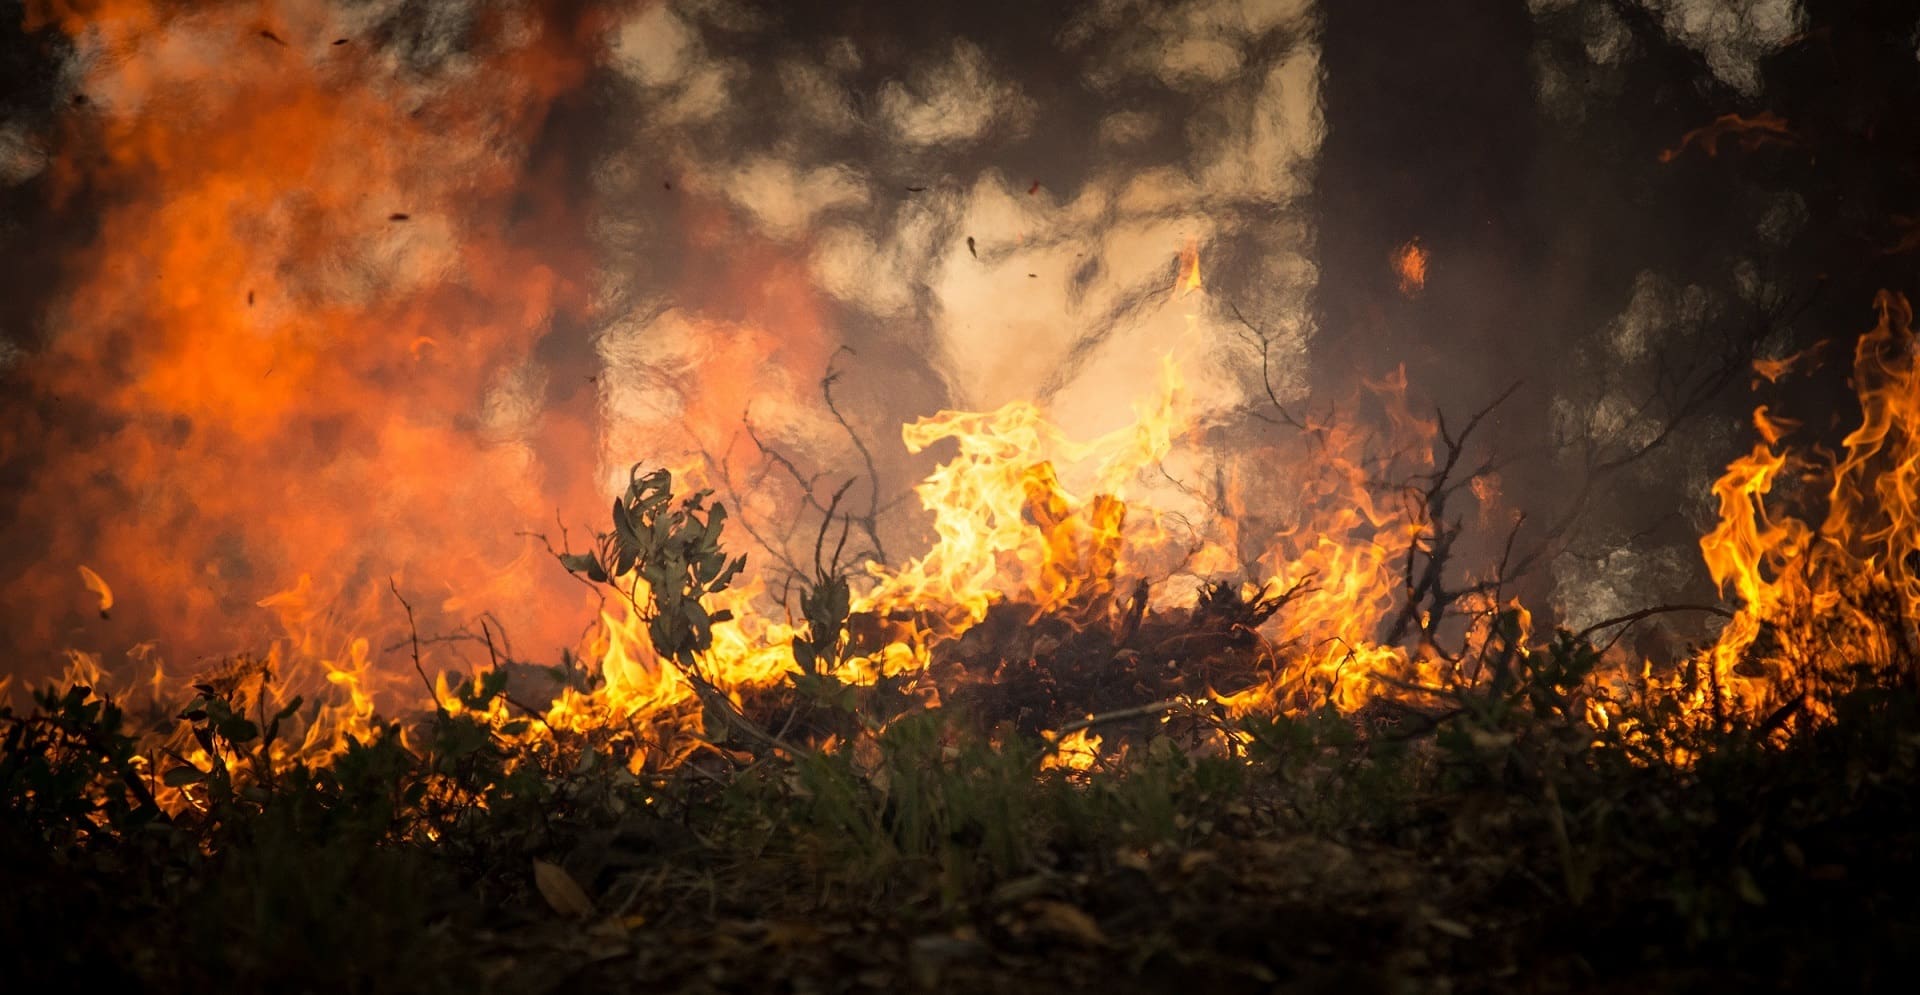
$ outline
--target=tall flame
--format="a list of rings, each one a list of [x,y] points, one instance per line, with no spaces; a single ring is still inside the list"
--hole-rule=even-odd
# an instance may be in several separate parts
[[[1710,651],[1713,680],[1738,704],[1752,710],[1793,700],[1818,680],[1857,665],[1887,668],[1915,658],[1912,620],[1920,616],[1920,367],[1916,366],[1911,307],[1904,297],[1883,292],[1876,301],[1880,321],[1857,342],[1852,379],[1861,403],[1861,421],[1842,441],[1842,451],[1830,463],[1775,449],[1780,436],[1762,410],[1756,413],[1765,437],[1748,455],[1733,462],[1714,487],[1720,504],[1720,523],[1700,543],[1712,578],[1739,608]],[[1815,479],[1826,477],[1825,512],[1816,525],[1808,518],[1768,506],[1777,483],[1794,472]]]

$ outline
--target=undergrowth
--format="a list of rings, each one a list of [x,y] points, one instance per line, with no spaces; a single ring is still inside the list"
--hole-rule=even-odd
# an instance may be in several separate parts
[[[407,735],[391,724],[328,764],[247,776],[266,731],[222,716],[221,702],[198,698],[180,712],[227,763],[161,779],[186,789],[187,807],[163,812],[120,709],[83,687],[41,691],[27,711],[1,710],[0,795],[9,978],[58,986],[118,982],[149,990],[449,990],[507,986],[526,953],[503,953],[486,938],[542,926],[576,937],[605,929],[620,956],[602,959],[561,942],[542,956],[604,966],[645,947],[656,924],[882,919],[908,939],[957,936],[988,950],[1064,946],[1090,975],[1151,978],[1227,942],[1212,927],[1273,919],[1270,945],[1216,953],[1226,980],[1286,979],[1289,960],[1372,963],[1402,979],[1557,988],[1639,980],[1677,989],[1729,973],[1758,985],[1842,977],[1855,987],[1892,984],[1920,924],[1911,900],[1920,724],[1913,695],[1889,675],[1865,673],[1825,694],[1835,719],[1787,740],[1734,726],[1663,729],[1660,751],[1693,759],[1679,765],[1580,719],[1574,700],[1591,648],[1568,639],[1516,657],[1509,690],[1459,695],[1431,730],[1331,713],[1240,720],[1231,749],[1195,754],[1162,736],[1088,773],[1036,769],[1043,744],[994,739],[935,711],[884,727],[867,746],[721,768],[700,762],[644,779],[564,743],[524,748],[469,713],[432,716]],[[1236,878],[1289,873],[1303,840],[1347,855],[1354,881],[1307,879],[1283,896],[1234,894]],[[1315,908],[1353,935],[1329,935],[1301,912]],[[482,678],[470,699],[504,690],[497,678]],[[561,895],[534,868],[559,868]]]
[[[1130,745],[1081,772],[1043,765],[1054,744],[971,722],[962,710],[901,712],[872,687],[841,684],[830,666],[846,651],[847,589],[829,560],[807,594],[784,736],[766,733],[710,686],[702,696],[715,744],[664,770],[628,768],[593,734],[528,735],[530,720],[507,710],[508,669],[473,675],[431,714],[380,724],[322,764],[284,761],[274,747],[300,703],[264,715],[232,689],[200,684],[160,740],[89,686],[41,688],[24,709],[0,708],[0,930],[16,990],[126,985],[141,991],[544,991],[585,982],[616,990],[958,990],[1039,987],[1403,990],[1898,986],[1910,972],[1920,928],[1914,838],[1920,827],[1920,706],[1903,671],[1858,669],[1806,691],[1803,710],[1822,722],[1701,716],[1658,694],[1598,700],[1595,648],[1567,633],[1535,646],[1500,619],[1476,687],[1426,690],[1421,705],[1232,718],[1196,706],[1182,723],[1147,713],[1110,728]],[[601,582],[640,569],[658,599],[643,606],[662,651],[696,679],[714,619],[698,603],[741,569],[719,551],[720,508],[668,500],[669,479],[638,475],[599,549],[568,564]]]

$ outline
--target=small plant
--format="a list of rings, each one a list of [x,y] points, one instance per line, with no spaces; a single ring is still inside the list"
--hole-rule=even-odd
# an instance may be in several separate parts
[[[565,567],[594,581],[614,585],[645,618],[655,651],[690,671],[696,666],[697,656],[712,646],[712,625],[732,619],[729,610],[708,611],[701,599],[724,592],[744,567],[745,555],[728,559],[719,544],[727,513],[720,503],[706,504],[713,491],[700,490],[674,503],[671,470],[661,469],[641,475],[638,463],[631,469],[628,489],[612,503],[613,532],[599,535],[597,549],[592,553],[562,554]]]
[[[80,844],[152,821],[161,814],[143,774],[136,764],[137,742],[125,729],[125,714],[117,704],[95,693],[92,687],[76,684],[62,691],[49,688],[34,691],[35,712],[19,716],[11,706],[0,706],[0,805],[9,814],[8,825],[38,843],[58,848]]]
[[[851,587],[841,561],[850,528],[850,521],[842,517],[840,534],[830,555],[825,553],[826,539],[834,525],[836,512],[853,480],[848,480],[832,497],[816,537],[813,555],[813,578],[802,587],[800,604],[804,625],[792,640],[792,652],[798,668],[789,679],[804,701],[847,713],[855,708],[854,689],[841,682],[834,672],[844,662],[849,645],[848,628],[851,612]]]

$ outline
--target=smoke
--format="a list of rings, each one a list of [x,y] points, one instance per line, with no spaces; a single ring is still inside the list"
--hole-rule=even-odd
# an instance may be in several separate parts
[[[560,542],[556,515],[584,531],[632,463],[667,464],[725,492],[770,566],[807,541],[825,496],[847,479],[895,559],[925,540],[909,488],[942,453],[908,453],[899,427],[935,412],[1034,401],[1073,438],[1126,425],[1177,356],[1195,432],[1171,462],[1283,497],[1287,470],[1235,437],[1250,407],[1306,397],[1330,354],[1362,357],[1361,376],[1385,376],[1404,358],[1446,360],[1445,401],[1490,399],[1501,362],[1534,366],[1552,351],[1495,329],[1602,296],[1564,282],[1534,311],[1503,307],[1532,243],[1518,225],[1496,229],[1484,259],[1459,248],[1506,205],[1494,179],[1447,203],[1403,203],[1439,181],[1353,186],[1351,202],[1328,197],[1324,12],[1307,0],[1202,0],[1044,5],[998,0],[927,11],[898,4],[697,0],[612,4],[288,0],[196,4],[36,2],[29,19],[71,39],[54,127],[0,123],[0,183],[32,188],[90,224],[65,251],[37,332],[0,353],[0,373],[19,383],[0,453],[19,508],[1,534],[14,649],[106,648],[165,633],[173,656],[217,654],[280,636],[338,656],[354,632],[388,647],[404,621],[387,581],[414,595],[443,630],[494,612],[532,657],[569,643],[593,613],[530,532]],[[1621,397],[1658,357],[1648,345],[1695,311],[1725,308],[1688,283],[1648,278],[1614,297],[1574,365],[1618,373],[1554,386],[1514,431],[1604,437],[1629,446],[1654,428]],[[1734,85],[1798,18],[1794,5],[1648,7]],[[1569,67],[1536,52],[1537,94],[1512,94],[1515,115],[1535,99],[1570,121],[1589,113]],[[1434,280],[1418,302],[1395,295],[1387,252],[1417,235],[1434,248]],[[1620,66],[1630,47],[1618,16],[1593,15],[1585,58],[1597,70]],[[75,569],[83,564],[114,586],[114,619],[99,619]],[[1173,292],[1186,248],[1198,250],[1206,296]],[[1593,604],[1625,595],[1574,569],[1562,581]],[[1464,142],[1451,176],[1510,164]],[[1624,584],[1674,572],[1655,556],[1609,574]],[[1348,325],[1327,298],[1387,300]],[[1348,155],[1377,157],[1373,135],[1349,122]],[[1468,369],[1453,355],[1465,341],[1499,361]]]
[[[46,195],[96,219],[90,239],[60,260],[60,286],[24,359],[0,460],[23,484],[4,538],[10,649],[38,656],[63,647],[109,650],[151,636],[176,663],[290,637],[315,656],[347,655],[351,636],[391,638],[400,612],[385,589],[396,582],[436,619],[489,609],[530,640],[563,641],[582,600],[535,569],[542,556],[516,531],[539,527],[593,465],[592,432],[574,425],[539,353],[545,336],[588,304],[589,270],[548,246],[578,224],[557,190],[533,191],[536,143],[558,99],[585,80],[598,36],[592,17],[569,18],[535,6],[391,3],[342,5],[310,0],[180,6],[122,1],[32,4],[28,25],[53,24],[73,40],[72,99],[50,138]],[[87,565],[116,590],[113,618],[96,618],[74,594],[75,566]]]
[[[925,469],[898,445],[898,426],[944,408],[984,410],[1015,400],[1038,401],[1072,436],[1089,437],[1133,420],[1133,403],[1156,392],[1163,355],[1178,354],[1203,417],[1225,417],[1249,398],[1259,361],[1227,308],[1176,301],[1172,288],[1182,247],[1198,244],[1214,298],[1264,317],[1281,388],[1294,389],[1311,324],[1304,306],[1314,281],[1312,232],[1299,213],[1322,132],[1312,14],[1305,3],[1099,4],[1038,12],[1023,4],[986,4],[929,18],[873,6],[671,3],[640,10],[615,30],[614,65],[625,79],[622,116],[635,124],[629,141],[600,165],[600,199],[610,213],[600,239],[621,317],[602,332],[609,364],[610,468],[671,449],[765,488],[795,481],[753,471],[764,447],[832,484],[862,471],[863,443],[879,465],[877,503],[894,503]],[[838,411],[828,410],[819,380],[833,369]],[[769,306],[741,307],[748,294]]]
[[[537,656],[568,642],[592,614],[529,532],[555,533],[554,514],[588,520],[629,462],[668,463],[730,486],[769,547],[789,538],[810,490],[874,463],[872,506],[893,508],[924,467],[899,444],[899,425],[938,410],[1036,399],[1074,436],[1114,429],[1156,390],[1162,355],[1178,354],[1201,407],[1225,418],[1253,389],[1246,332],[1219,307],[1177,302],[1171,290],[1181,250],[1198,245],[1213,294],[1263,316],[1276,366],[1297,369],[1310,328],[1313,235],[1298,213],[1322,132],[1312,14],[1304,3],[1093,4],[1038,13],[1011,2],[927,17],[882,4],[323,2],[175,5],[119,0],[31,5],[28,30],[57,29],[73,46],[53,127],[0,127],[0,170],[93,226],[64,254],[34,335],[14,337],[5,361],[19,382],[0,459],[19,486],[0,586],[11,607],[10,649],[43,659],[60,648],[114,650],[157,635],[161,654],[183,661],[291,638],[302,653],[335,658],[385,650],[404,623],[390,580],[444,630],[491,611]],[[85,565],[115,590],[113,618],[99,618],[75,568]],[[896,513],[887,535],[906,542],[916,526]]]

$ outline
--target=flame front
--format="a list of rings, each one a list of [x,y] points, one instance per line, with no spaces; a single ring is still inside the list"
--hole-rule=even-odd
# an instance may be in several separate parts
[[[1780,706],[1810,692],[1818,682],[1856,666],[1879,668],[1908,665],[1917,650],[1911,621],[1920,615],[1920,478],[1920,386],[1910,305],[1904,297],[1882,292],[1877,301],[1879,324],[1857,341],[1852,378],[1861,403],[1861,422],[1843,439],[1840,455],[1828,461],[1776,448],[1785,432],[1763,407],[1755,411],[1764,441],[1732,464],[1713,488],[1720,505],[1720,523],[1700,543],[1712,578],[1738,609],[1710,651],[1711,685],[1697,690],[1698,697],[1722,692],[1748,711]],[[1808,481],[1826,480],[1824,515],[1817,520],[1767,506],[1777,484],[1793,475]]]
[[[556,316],[589,311],[589,265],[565,252],[588,228],[570,207],[529,208],[521,180],[550,102],[580,81],[604,26],[508,6],[477,25],[473,45],[492,73],[450,61],[430,83],[392,56],[330,43],[366,27],[328,3],[217,4],[189,15],[137,1],[34,4],[35,22],[58,23],[98,55],[85,76],[97,109],[78,119],[61,184],[125,189],[82,259],[34,385],[48,398],[84,398],[95,425],[7,431],[5,456],[63,450],[24,499],[19,519],[47,524],[35,549],[61,568],[31,573],[5,592],[14,603],[74,601],[74,563],[97,611],[136,631],[162,630],[186,660],[256,638],[267,652],[214,665],[195,677],[254,705],[322,691],[281,757],[331,758],[386,711],[464,708],[444,671],[465,657],[415,640],[423,615],[460,624],[459,648],[514,663],[503,629],[534,645],[578,645],[588,677],[531,706],[492,700],[489,721],[537,710],[525,738],[621,731],[633,769],[673,765],[714,734],[690,674],[660,657],[648,636],[644,585],[604,605],[581,593],[522,531],[540,527],[555,506],[584,507],[598,468],[590,389],[553,383],[537,357]],[[1196,606],[1207,595],[1269,608],[1229,635],[1257,647],[1258,680],[1207,689],[1228,712],[1285,712],[1475,683],[1474,649],[1529,639],[1530,616],[1485,576],[1464,578],[1449,620],[1430,616],[1416,562],[1438,569],[1434,535],[1450,526],[1410,480],[1433,479],[1447,439],[1409,408],[1404,371],[1385,374],[1334,416],[1306,420],[1230,459],[1212,460],[1203,437],[1217,427],[1188,394],[1189,371],[1170,353],[1124,428],[1074,439],[1035,401],[923,417],[900,430],[905,450],[955,449],[914,488],[933,538],[921,555],[859,575],[851,611],[887,624],[832,671],[850,684],[922,671],[997,610],[1086,629]],[[1920,383],[1908,302],[1882,295],[1879,326],[1859,340],[1853,372],[1863,417],[1829,461],[1787,447],[1798,423],[1763,406],[1753,413],[1761,441],[1715,483],[1720,521],[1699,543],[1709,575],[1738,610],[1694,665],[1707,679],[1671,679],[1696,715],[1765,715],[1853,664],[1888,667],[1914,659],[1920,597]],[[788,365],[813,367],[827,352],[801,266],[768,248],[718,264],[726,287],[802,311],[790,330],[714,318],[688,319],[728,346],[683,407],[703,427],[737,417],[753,397],[754,372],[784,348]],[[791,678],[797,628],[761,581],[748,581],[706,607],[727,612],[697,673],[738,704]],[[1150,288],[1187,311],[1190,346],[1207,304],[1197,239],[1180,248],[1170,295],[1157,267]],[[1084,771],[1105,741],[1085,726],[1060,739],[1047,764]],[[1481,524],[1509,522],[1496,477],[1460,480]],[[1424,288],[1430,257],[1416,237],[1391,257],[1405,295]],[[1785,124],[1761,119],[1688,136],[1710,152],[1719,133],[1781,139]],[[157,653],[135,648],[147,694],[174,692]],[[98,657],[77,652],[67,677],[94,686],[110,681]],[[1818,513],[1781,498],[1791,481],[1824,483]],[[276,624],[265,634],[228,629],[257,606]],[[258,40],[230,62],[199,55],[237,37]],[[696,215],[697,243],[730,235],[724,222]],[[1808,354],[1755,367],[1776,380]],[[680,475],[727,474],[726,456]],[[512,229],[530,211],[542,230]]]

